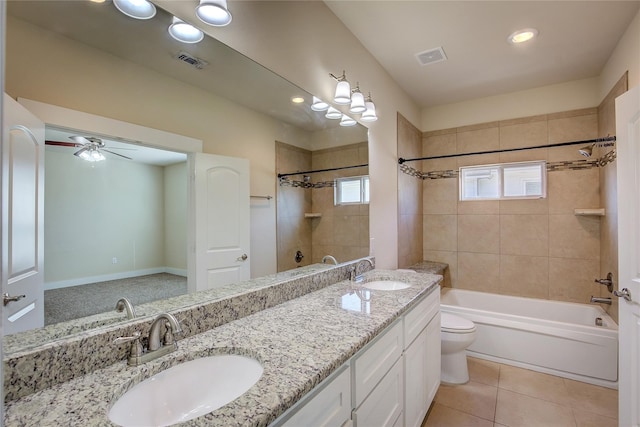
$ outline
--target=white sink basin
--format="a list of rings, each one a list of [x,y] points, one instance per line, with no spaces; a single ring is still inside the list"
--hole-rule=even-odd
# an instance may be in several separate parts
[[[390,280],[380,280],[376,281],[366,282],[362,284],[363,287],[374,290],[379,290],[392,291],[404,289],[409,288],[411,285],[403,282]]]
[[[261,377],[263,369],[259,362],[251,358],[237,355],[217,355],[186,362],[164,371],[138,384],[118,399],[107,415],[111,421],[122,426],[165,426],[189,420],[213,411],[236,399],[246,392]]]

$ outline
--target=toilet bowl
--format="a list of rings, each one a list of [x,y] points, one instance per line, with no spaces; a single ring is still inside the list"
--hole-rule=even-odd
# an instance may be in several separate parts
[[[466,354],[466,348],[472,344],[476,337],[476,328],[474,323],[467,319],[449,313],[441,312],[441,382],[449,384],[463,384],[469,382],[469,377]]]

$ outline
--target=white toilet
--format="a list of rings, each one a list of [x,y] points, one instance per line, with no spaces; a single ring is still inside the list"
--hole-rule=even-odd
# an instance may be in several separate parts
[[[441,382],[451,384],[463,384],[469,382],[469,376],[465,349],[472,344],[476,337],[476,328],[474,323],[467,319],[445,312],[441,312]]]

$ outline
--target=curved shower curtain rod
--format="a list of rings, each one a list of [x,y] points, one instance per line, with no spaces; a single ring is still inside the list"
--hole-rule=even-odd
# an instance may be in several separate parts
[[[607,137],[588,140],[577,141],[544,145],[540,146],[507,149],[479,152],[463,153],[447,155],[436,156],[416,158],[407,159],[401,158],[397,159],[399,164],[403,164],[407,162],[447,158],[485,154],[490,154],[508,152],[533,149],[548,148],[565,146],[583,144],[595,144],[603,142],[616,142],[616,136],[607,136]]]

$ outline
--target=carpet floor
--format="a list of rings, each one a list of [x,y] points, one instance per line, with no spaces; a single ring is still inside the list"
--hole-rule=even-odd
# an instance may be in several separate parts
[[[117,300],[125,296],[134,306],[187,293],[187,277],[164,273],[150,275],[63,288],[44,291],[45,326],[47,325],[114,310]]]

